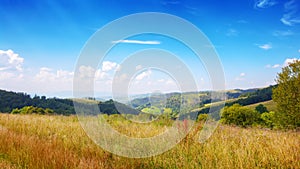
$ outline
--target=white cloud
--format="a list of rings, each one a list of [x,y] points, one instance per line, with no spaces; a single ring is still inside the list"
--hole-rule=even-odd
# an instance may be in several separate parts
[[[282,66],[280,64],[276,64],[272,65],[269,64],[264,67],[269,68],[280,68]]]
[[[159,79],[158,82],[161,83],[165,81],[164,79]]]
[[[280,64],[276,64],[271,67],[273,68],[278,68],[282,66]]]
[[[118,65],[117,63],[108,61],[104,61],[102,64],[102,71],[107,72],[108,71],[117,69]]]
[[[79,77],[82,78],[93,78],[95,75],[96,70],[90,66],[87,66],[83,65],[79,67]]]
[[[152,70],[149,70],[145,71],[136,76],[135,80],[136,79],[137,80],[141,80],[145,78],[150,76],[152,72],[150,71]]]
[[[170,79],[166,81],[166,85],[176,85],[176,83],[172,80]]]
[[[108,75],[106,72],[102,71],[99,69],[98,69],[95,74],[96,81],[97,80],[101,80],[105,79]]]
[[[286,2],[284,5],[285,12],[281,19],[280,20],[282,23],[288,26],[294,26],[292,25],[298,24],[300,23],[300,19],[298,11],[298,3],[297,5],[296,0],[293,0]]]
[[[45,71],[49,72],[53,70],[52,69],[47,67],[44,67],[40,68],[40,71]]]
[[[66,78],[73,77],[74,73],[75,72],[72,72],[64,70],[57,70],[56,74],[57,76],[57,78]]]
[[[22,65],[23,67],[24,58],[20,57],[19,54],[14,53],[14,51],[10,50],[4,51],[5,50],[0,50],[0,69],[5,70],[11,70],[22,71],[23,69]]]
[[[289,30],[285,31],[275,31],[273,32],[273,36],[278,36],[276,37],[281,36],[289,36],[294,35],[294,32],[293,32]]]
[[[283,67],[285,67],[289,65],[289,64],[294,62],[298,60],[300,61],[300,59],[294,58],[287,58],[284,62]]]
[[[19,81],[23,79],[23,66],[24,58],[20,57],[19,54],[14,53],[14,51],[12,50],[0,50],[0,82],[4,82],[3,86],[1,83],[1,85],[2,87],[7,86],[17,85],[13,83],[19,83]]]
[[[300,49],[298,51],[300,54]]]
[[[284,24],[290,26],[292,26],[296,24],[300,23],[300,18],[292,18],[292,17],[291,13],[287,13],[289,14],[284,14],[283,17],[279,20]]]
[[[234,29],[228,29],[226,35],[227,36],[237,36],[238,35],[238,31]]]
[[[0,71],[4,71],[9,69],[9,67],[0,67]]]
[[[62,82],[67,82],[65,81],[71,82],[71,81],[73,78],[74,72],[72,72],[64,70],[57,70],[56,73],[53,69],[46,67],[41,67],[39,71],[35,76],[35,80],[38,82],[45,82],[49,83],[56,82],[59,87],[61,81]]]
[[[277,4],[277,2],[272,0],[256,0],[255,3],[255,8],[267,8]]]
[[[55,80],[56,75],[57,74],[53,73],[52,69],[46,67],[42,67],[41,69],[40,67],[39,73],[35,76],[37,81],[47,82]]]
[[[0,50],[0,84],[1,88],[16,91],[21,91],[28,92],[33,94],[36,93],[41,95],[44,94],[48,94],[63,91],[72,91],[73,77],[74,73],[70,71],[59,69],[60,70],[55,70],[51,68],[47,67],[42,67],[37,70],[33,68],[29,69],[23,69],[24,58],[21,57],[12,50],[3,51],[5,50]]]
[[[247,75],[246,74],[242,72],[242,74],[241,72],[239,76],[234,79],[237,81],[241,81],[245,79],[243,78]]]
[[[0,81],[10,79],[15,77],[15,75],[13,73],[9,72],[0,72]]]
[[[268,50],[272,48],[272,45],[270,44],[262,44],[264,45],[259,45],[258,47],[265,50]]]
[[[296,60],[300,60],[300,59],[294,58],[287,58],[281,66],[281,64],[277,64],[271,65],[270,64],[266,65],[266,68],[273,68],[273,69],[285,67],[289,65],[291,63],[295,62]]]
[[[158,41],[148,41],[134,40],[118,40],[116,41],[112,41],[112,43],[123,43],[138,44],[142,44],[153,45],[157,45],[162,43]]]

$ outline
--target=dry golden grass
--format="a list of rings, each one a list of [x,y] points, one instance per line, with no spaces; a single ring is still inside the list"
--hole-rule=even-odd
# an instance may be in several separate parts
[[[15,169],[16,167],[9,162],[8,161],[0,160],[0,168],[3,169]]]
[[[197,123],[190,134],[179,144],[169,151],[157,156],[141,159],[130,159],[114,155],[101,149],[90,140],[78,123],[76,116],[67,117],[63,116],[18,115],[0,114],[0,147],[0,168],[31,168],[29,169],[51,168],[118,168],[223,168],[300,168],[300,133],[295,131],[275,131],[255,128],[245,129],[223,125],[219,126],[213,135],[205,143],[201,144],[198,141],[198,134],[201,129],[201,123]],[[153,130],[160,129],[157,127],[152,127]],[[126,130],[130,129],[127,125]],[[152,131],[153,133],[157,133],[157,131]]]

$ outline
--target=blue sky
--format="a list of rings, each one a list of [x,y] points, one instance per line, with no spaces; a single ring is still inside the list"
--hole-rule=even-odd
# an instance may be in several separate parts
[[[90,37],[99,29],[110,22],[127,15],[142,12],[162,12],[178,16],[196,25],[209,39],[215,47],[224,68],[227,89],[261,87],[267,86],[274,83],[276,75],[286,63],[294,59],[299,59],[300,53],[300,2],[296,0],[215,0],[205,1],[183,0],[165,0],[161,1],[155,0],[144,1],[138,0],[115,0],[105,1],[101,0],[89,1],[73,1],[67,0],[61,1],[55,0],[43,1],[1,0],[0,8],[0,89],[19,91],[35,94],[51,96],[71,97],[74,69],[81,50]],[[110,90],[112,76],[114,71],[118,69],[120,60],[136,50],[151,48],[161,48],[176,54],[194,71],[197,82],[201,89],[205,90],[210,88],[209,80],[203,68],[189,59],[193,54],[186,49],[178,47],[177,42],[167,37],[145,35],[132,37],[127,41],[119,41],[115,49],[111,51],[95,74],[99,80],[97,91],[104,93]],[[175,90],[176,86],[168,76],[149,70],[144,70],[135,78],[142,80],[142,76],[147,76],[149,81],[145,80],[141,88],[133,87],[137,93],[145,92],[150,79],[166,83],[152,88],[156,90],[170,91]]]

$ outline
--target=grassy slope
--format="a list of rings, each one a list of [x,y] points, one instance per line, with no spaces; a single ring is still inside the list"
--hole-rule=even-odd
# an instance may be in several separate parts
[[[0,166],[14,166],[20,168],[29,168],[33,169],[38,168],[300,168],[300,133],[291,131],[286,132],[278,131],[265,130],[253,128],[245,129],[220,125],[210,139],[201,145],[198,141],[198,134],[201,127],[201,123],[197,123],[192,132],[179,144],[171,150],[154,157],[142,159],[130,159],[117,156],[103,150],[93,143],[86,135],[77,120],[76,116],[50,116],[28,115],[18,115],[0,114],[0,147],[0,153],[3,160],[0,159]],[[153,126],[151,131],[138,130],[137,128],[130,129],[129,123],[126,130],[131,133],[142,132],[147,135],[152,134],[158,131],[159,127]],[[115,127],[124,128],[122,121],[114,123]]]
[[[192,112],[201,111],[202,109],[209,108],[212,106],[217,106],[223,104],[224,104],[224,107],[225,105],[226,102],[227,103],[229,103],[237,100],[241,98],[236,98],[234,99],[228,99],[224,102],[224,101],[221,101],[210,103],[205,104],[203,107],[197,108],[192,110]]]
[[[260,104],[262,104],[270,111],[276,111],[276,103],[272,100],[268,101],[267,101],[254,104],[249,105],[245,106],[253,109],[256,109],[254,108]]]

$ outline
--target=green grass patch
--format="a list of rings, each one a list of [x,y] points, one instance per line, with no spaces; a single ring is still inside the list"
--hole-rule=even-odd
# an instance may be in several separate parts
[[[248,107],[252,109],[256,109],[254,108],[260,104],[264,105],[268,110],[269,111],[276,111],[276,103],[272,100],[268,101],[267,101],[254,104],[249,105],[245,106]]]

